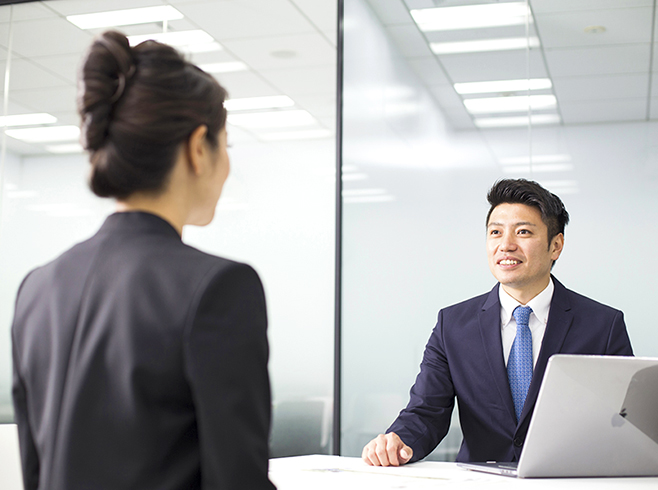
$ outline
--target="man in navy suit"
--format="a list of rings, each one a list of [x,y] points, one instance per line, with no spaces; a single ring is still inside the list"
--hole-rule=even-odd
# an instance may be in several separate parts
[[[602,355],[632,355],[632,349],[621,311],[606,306],[567,289],[551,275],[551,269],[563,250],[564,232],[569,216],[561,200],[535,182],[519,179],[498,181],[490,190],[487,197],[491,206],[487,218],[487,250],[489,267],[498,283],[490,292],[441,310],[435,327],[426,346],[419,374],[410,393],[410,400],[389,429],[364,447],[362,457],[370,465],[395,466],[422,459],[436,447],[448,431],[455,399],[457,399],[463,439],[456,461],[518,461],[548,359],[555,353]],[[531,307],[528,325],[533,340],[526,357],[533,374],[524,400],[516,411],[507,370],[517,331],[517,322],[512,312],[519,306]]]

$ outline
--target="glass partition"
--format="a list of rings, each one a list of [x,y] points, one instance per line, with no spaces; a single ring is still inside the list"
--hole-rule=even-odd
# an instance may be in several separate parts
[[[194,62],[219,78],[234,103],[251,101],[252,109],[230,109],[228,129],[232,170],[213,223],[206,228],[186,228],[183,240],[206,251],[252,264],[264,282],[268,304],[273,404],[272,456],[330,452],[332,444],[334,263],[336,2],[332,1],[270,0],[221,1],[157,0],[62,0],[24,3],[0,7],[0,54],[3,70],[10,78],[5,115],[43,114],[42,119],[18,126],[16,120],[5,119],[0,243],[0,421],[9,422],[13,419],[10,394],[11,374],[9,329],[17,287],[27,271],[57,256],[74,243],[92,235],[114,207],[113,202],[95,198],[86,186],[87,158],[79,146],[75,102],[76,71],[83,52],[99,29],[82,24],[79,15],[126,9],[169,6],[176,14],[174,19],[114,27],[133,37],[194,32],[202,41],[177,45]]]
[[[657,128],[651,66],[653,2],[608,2],[605,9],[586,1],[558,2],[547,0],[516,2],[401,0],[345,0],[344,37],[342,295],[342,454],[357,457],[368,440],[385,431],[406,403],[439,309],[491,290],[496,281],[489,272],[485,252],[486,192],[497,179],[523,177],[537,181],[560,196],[571,214],[565,249],[553,272],[571,290],[623,310],[636,355],[658,356],[658,332],[647,305],[658,295],[655,276],[658,264],[653,245],[658,238],[658,170],[655,144]],[[447,20],[447,8],[503,5],[513,9],[516,15],[497,26],[468,26],[466,21],[494,17],[491,13]],[[462,439],[455,414],[450,433],[429,459],[454,460]]]

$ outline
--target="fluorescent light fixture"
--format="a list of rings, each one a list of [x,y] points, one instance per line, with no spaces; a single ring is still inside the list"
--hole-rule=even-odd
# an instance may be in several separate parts
[[[554,193],[559,195],[564,194],[574,194],[579,192],[578,181],[574,180],[565,180],[545,181],[541,180],[541,185],[549,190]]]
[[[474,119],[475,126],[479,128],[494,128],[507,127],[528,126],[529,120],[527,116],[518,116],[516,117],[504,117],[478,118]],[[530,121],[531,125],[539,125],[556,124],[560,123],[560,117],[556,114],[540,114],[538,115],[532,115]]]
[[[66,19],[81,29],[90,29],[117,26],[133,25],[182,19],[184,15],[172,6],[155,6],[153,7],[139,8],[84,14],[67,16]]]
[[[198,29],[196,30],[176,31],[143,35],[127,36],[131,47],[148,40],[153,40],[176,47],[203,45],[215,42],[214,38],[202,30]]]
[[[554,109],[557,104],[555,95],[532,95],[530,96],[515,96],[465,99],[463,102],[468,112],[472,114],[500,113],[505,112],[521,112],[530,109],[535,110]]]
[[[78,126],[68,125],[70,126],[57,126],[21,129],[11,129],[4,131],[8,136],[20,140],[30,143],[62,141],[71,141],[79,139],[80,133]]]
[[[310,113],[304,110],[285,110],[281,111],[277,111],[253,113],[241,114],[229,114],[228,118],[228,122],[235,126],[252,129],[293,127],[313,125],[317,122]]]
[[[523,37],[515,38],[504,38],[480,40],[452,42],[436,42],[430,43],[430,47],[433,52],[440,55],[449,54],[498,51],[513,50],[540,47],[539,39],[536,37],[527,38]]]
[[[455,83],[454,86],[456,92],[463,95],[470,94],[510,92],[514,92],[532,90],[542,90],[552,88],[552,83],[550,79],[546,78],[541,78],[537,79],[504,80],[498,81],[471,82],[465,83]]]
[[[502,158],[497,161],[502,165],[517,165],[534,163],[555,163],[570,162],[572,157],[568,154],[547,154],[543,155],[534,155],[531,157],[527,156],[513,157]]]
[[[510,2],[504,3],[472,5],[451,7],[443,7],[411,10],[411,15],[421,31],[440,31],[503,26],[524,25],[529,16],[529,22],[533,22],[530,11],[525,2]]]
[[[85,152],[83,148],[80,144],[74,143],[73,144],[47,145],[45,148],[48,152],[58,154],[63,154],[80,153]]]
[[[267,96],[230,99],[224,102],[224,106],[229,111],[238,111],[262,109],[270,109],[295,106],[295,102],[289,97],[285,95],[281,95],[279,96]]]
[[[32,114],[20,114],[5,116],[0,116],[0,127],[7,127],[22,126],[55,123],[58,119],[48,113],[34,113]]]
[[[7,195],[8,199],[28,199],[38,197],[39,193],[33,190],[17,190],[13,191],[9,191]]]
[[[32,211],[44,213],[51,217],[80,217],[93,215],[93,211],[86,208],[81,208],[79,204],[71,203],[50,203],[52,204],[47,204],[28,206],[28,209]]]
[[[390,202],[395,200],[395,196],[391,195],[375,195],[371,196],[364,196],[344,197],[343,200],[344,203],[369,203]]]
[[[235,61],[233,62],[222,62],[202,64],[198,65],[200,69],[208,73],[226,73],[233,72],[244,71],[248,70],[248,66],[244,63],[240,61]]]
[[[259,139],[266,141],[302,140],[307,139],[315,139],[328,138],[333,136],[333,131],[326,129],[312,129],[314,130],[293,131],[270,133],[258,135]]]
[[[341,168],[343,174],[344,173],[354,172],[358,171],[358,167],[356,165],[344,164],[343,164]]]
[[[347,189],[342,190],[342,197],[368,196],[379,195],[383,195],[387,192],[385,189],[375,188],[363,188],[361,189],[353,189],[345,190]]]

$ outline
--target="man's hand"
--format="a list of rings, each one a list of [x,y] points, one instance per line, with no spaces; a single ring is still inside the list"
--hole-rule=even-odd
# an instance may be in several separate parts
[[[367,444],[362,451],[362,458],[368,465],[375,466],[399,466],[408,462],[411,458],[413,454],[413,450],[402,441],[397,434],[392,432],[387,434],[381,434]]]

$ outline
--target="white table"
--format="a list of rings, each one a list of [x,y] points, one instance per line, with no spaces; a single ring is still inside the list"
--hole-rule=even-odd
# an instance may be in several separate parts
[[[419,462],[400,467],[370,467],[357,458],[320,455],[270,459],[270,478],[280,490],[381,490],[396,489],[431,490],[469,489],[504,490],[647,490],[658,490],[658,477],[618,478],[521,479],[479,473],[458,468],[455,463],[433,462]]]

